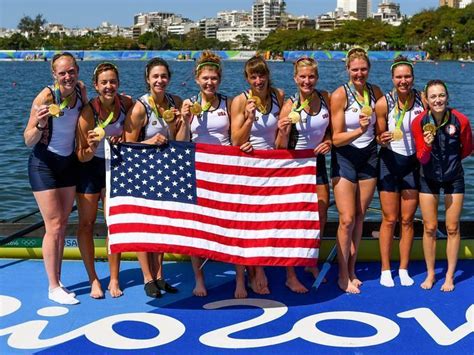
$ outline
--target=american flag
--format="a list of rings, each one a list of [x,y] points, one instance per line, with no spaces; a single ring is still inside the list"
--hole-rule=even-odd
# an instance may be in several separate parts
[[[132,143],[107,146],[107,175],[109,246],[112,253],[128,251],[152,251],[184,254],[244,265],[307,266],[316,265],[319,251],[319,228],[318,201],[316,191],[316,160],[312,150],[290,151],[283,150],[255,151],[251,154],[242,153],[239,148],[186,142],[171,142],[162,147]]]

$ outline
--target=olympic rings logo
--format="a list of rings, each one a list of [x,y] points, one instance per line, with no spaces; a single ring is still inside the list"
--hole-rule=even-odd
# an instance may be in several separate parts
[[[33,247],[37,245],[37,241],[33,239],[23,239],[20,244],[21,246],[26,247]]]

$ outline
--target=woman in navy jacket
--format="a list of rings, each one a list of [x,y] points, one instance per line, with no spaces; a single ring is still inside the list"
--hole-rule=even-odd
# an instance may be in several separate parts
[[[419,201],[424,223],[423,244],[424,255],[427,267],[427,277],[420,287],[430,290],[435,282],[435,266],[436,236],[438,216],[438,207],[440,190],[444,189],[445,201],[447,240],[447,255],[448,267],[445,281],[441,287],[441,291],[452,291],[454,287],[454,276],[460,242],[460,230],[459,224],[464,198],[464,173],[461,161],[472,153],[472,133],[469,120],[466,116],[455,110],[447,107],[449,97],[447,88],[444,82],[440,80],[430,80],[425,87],[425,97],[429,108],[416,117],[412,124],[412,131],[415,138],[417,157],[421,164]]]

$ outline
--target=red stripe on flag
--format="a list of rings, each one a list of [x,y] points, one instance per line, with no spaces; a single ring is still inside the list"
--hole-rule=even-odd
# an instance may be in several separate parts
[[[248,239],[236,237],[228,237],[195,229],[171,226],[169,225],[160,225],[141,223],[119,223],[109,226],[109,236],[121,233],[129,233],[133,236],[134,233],[156,233],[168,235],[179,236],[185,239],[189,238],[198,239],[215,242],[227,246],[238,246],[244,248],[270,247],[279,248],[318,248],[319,243],[319,239],[287,238],[277,238],[273,237],[254,239],[255,238]]]
[[[253,221],[244,221],[223,219],[219,218],[195,213],[180,211],[176,211],[157,208],[129,205],[120,205],[116,206],[111,206],[109,215],[111,216],[131,213],[154,216],[159,216],[176,219],[183,219],[193,221],[199,221],[206,224],[214,225],[230,229],[243,230],[248,230],[250,234],[252,230],[279,229],[320,229],[319,221],[289,220],[283,220],[259,221],[258,219]]]
[[[245,213],[258,213],[285,212],[300,212],[305,211],[318,212],[318,203],[306,202],[287,203],[264,205],[252,205],[233,203],[229,203],[198,197],[197,201],[199,206],[213,208],[218,210],[231,211]]]
[[[214,145],[201,143],[196,143],[196,153],[203,153],[220,155],[237,156],[243,157],[251,159],[255,158],[262,159],[284,159],[289,160],[302,159],[313,158],[315,157],[313,149],[295,150],[254,150],[249,153],[242,152],[239,147],[225,147],[225,149],[218,145]]]
[[[285,177],[289,178],[304,175],[314,175],[315,183],[316,185],[316,167],[312,166],[295,168],[268,168],[250,167],[240,166],[224,165],[200,162],[196,161],[195,164],[196,169],[206,173],[216,173],[228,175],[259,177]]]
[[[224,184],[202,180],[196,180],[197,188],[201,188],[212,191],[217,192],[233,194],[249,195],[270,196],[274,195],[279,196],[288,194],[305,193],[316,193],[316,184],[300,184],[288,186],[252,186],[242,185]]]
[[[208,250],[184,246],[180,246],[165,244],[131,243],[111,244],[111,253],[144,251],[155,252],[176,253],[186,255],[194,255],[199,257],[241,265],[272,266],[316,266],[318,259],[316,258],[301,258],[271,257],[246,257],[246,258]]]

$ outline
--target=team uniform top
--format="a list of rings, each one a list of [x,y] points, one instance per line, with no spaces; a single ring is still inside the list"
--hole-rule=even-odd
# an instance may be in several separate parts
[[[420,94],[417,90],[413,90],[414,98],[413,105],[406,112],[402,120],[400,128],[403,133],[403,138],[397,141],[393,140],[388,144],[387,148],[400,155],[409,156],[415,154],[416,150],[411,128],[412,123],[417,115],[424,111],[424,109]],[[397,124],[396,120],[398,115],[402,114],[402,109],[396,106],[399,99],[391,92],[384,95],[387,102],[387,109],[388,114],[387,119],[388,130],[393,132]]]
[[[106,137],[117,136],[121,136],[123,132],[123,125],[125,120],[126,114],[125,108],[123,103],[119,95],[120,104],[120,108],[119,115],[117,119],[109,123],[104,129]],[[98,146],[94,155],[96,157],[105,158],[105,150],[104,146],[105,144],[105,140],[101,140]],[[94,116],[95,125],[98,126],[101,121],[99,119],[99,115],[98,111],[96,107],[95,108],[92,100],[90,106],[91,106]]]
[[[137,99],[144,106],[146,111],[147,121],[145,125],[142,129],[140,133],[139,141],[143,141],[153,137],[157,134],[161,134],[169,139],[170,135],[169,127],[165,120],[161,117],[157,117],[149,102],[150,93],[148,93]],[[168,103],[169,107],[176,108],[176,104],[171,94],[165,93],[165,97]]]
[[[271,105],[270,110],[266,113],[262,113],[257,109],[255,113],[255,119],[251,128],[249,141],[254,149],[274,149],[275,145],[275,140],[278,123],[278,118],[280,111],[280,107],[276,93],[273,89],[271,92]],[[244,95],[248,98],[248,95],[245,91]]]
[[[426,145],[423,138],[423,125],[434,122],[428,110],[424,111],[416,117],[412,124],[412,130],[415,140],[417,157],[422,165],[422,175],[428,179],[440,182],[446,182],[455,180],[464,174],[461,160],[471,154],[472,150],[472,133],[470,123],[468,118],[457,110],[452,109],[448,109],[446,120],[447,121],[438,126],[434,140],[431,146]]]
[[[75,145],[75,135],[78,118],[83,105],[83,100],[81,90],[78,84],[75,88],[76,96],[76,101],[74,107],[70,108],[66,107],[63,111],[63,115],[57,118],[49,117],[48,120],[48,129],[43,132],[42,137],[38,143],[46,146],[47,150],[61,156],[68,156],[73,153]],[[60,103],[56,102],[56,98],[54,93],[54,89],[52,86],[48,86],[49,91],[50,90],[53,97],[54,103],[59,105]]]
[[[328,105],[319,91],[315,90],[315,92],[320,99],[320,106],[318,112],[313,115],[308,114],[305,110],[300,110],[300,120],[295,124],[296,134],[291,136],[290,141],[290,149],[300,150],[301,149],[312,149],[318,146],[324,139],[329,123],[329,119],[330,115]],[[299,107],[300,103],[299,93],[297,93],[290,98],[293,103],[297,102]]]
[[[347,101],[345,112],[345,121],[346,131],[349,132],[356,130],[360,127],[359,118],[361,108],[359,104],[356,99],[355,94],[350,88],[349,84],[344,84],[344,88],[346,93]],[[360,136],[351,142],[350,145],[359,148],[364,148],[371,144],[375,137],[375,127],[376,117],[374,108],[376,100],[373,88],[368,82],[367,84],[367,88],[369,92],[370,104],[374,112],[372,114],[370,118],[370,124],[368,129]]]
[[[227,109],[227,97],[218,93],[217,94],[219,101],[218,107],[215,109],[201,112],[199,115],[193,115],[191,123],[191,141],[198,143],[203,143],[229,146],[231,145],[230,136],[230,121]],[[197,96],[190,99],[193,103],[197,101]]]

